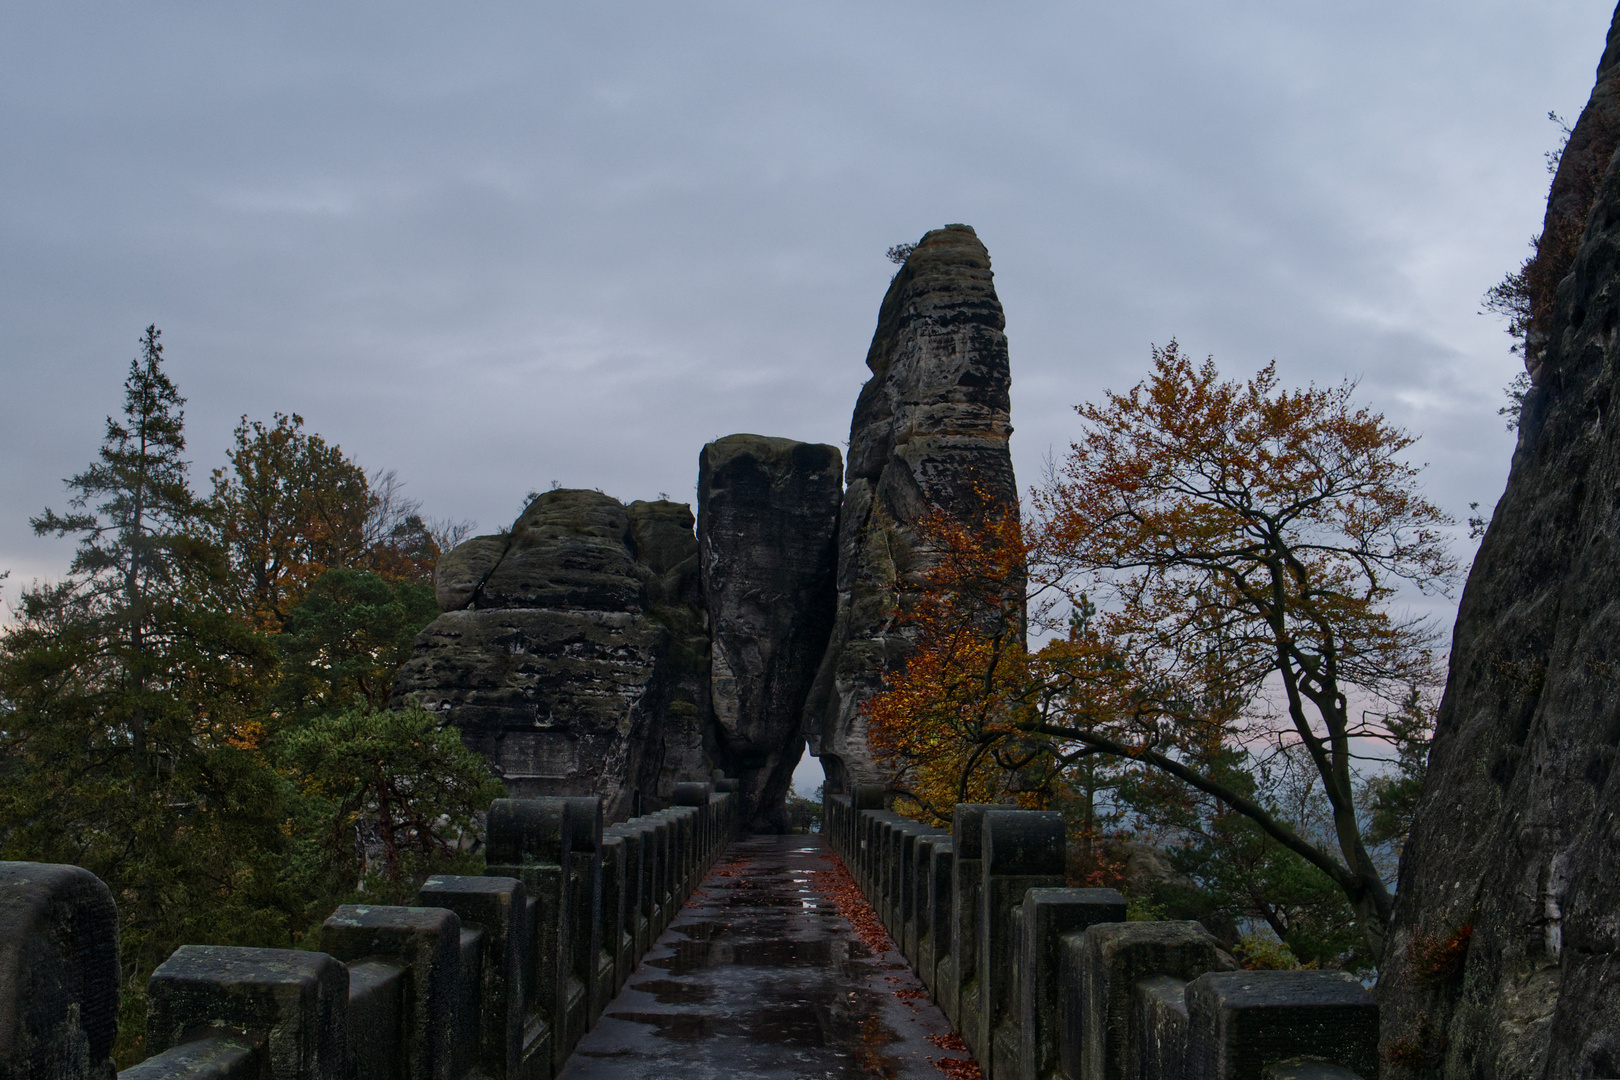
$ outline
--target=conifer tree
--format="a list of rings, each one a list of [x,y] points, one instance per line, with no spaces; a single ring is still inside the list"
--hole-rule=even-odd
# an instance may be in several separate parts
[[[257,750],[263,732],[258,710],[274,657],[267,643],[219,604],[223,562],[203,534],[184,459],[184,400],[163,370],[159,330],[152,325],[141,338],[141,355],[129,366],[122,417],[108,419],[100,452],[88,468],[66,481],[72,494],[67,514],[47,510],[32,522],[40,534],[77,535],[78,545],[65,580],[24,590],[16,624],[0,641],[0,857],[79,864],[106,880],[119,900],[127,1011],[138,1014],[145,978],[181,942],[283,943],[274,857],[285,844],[279,826],[283,783]]]

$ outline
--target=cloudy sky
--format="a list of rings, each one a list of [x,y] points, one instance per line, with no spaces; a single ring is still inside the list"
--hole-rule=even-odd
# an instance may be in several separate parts
[[[1611,12],[1606,0],[1453,0],[1341,2],[915,3],[274,4],[4,2],[0,15],[0,568],[14,571],[4,589],[62,572],[71,546],[32,537],[27,517],[65,501],[60,480],[91,460],[143,326],[162,328],[200,479],[221,460],[236,418],[294,411],[369,468],[395,468],[430,514],[494,529],[515,517],[527,491],[557,482],[633,497],[691,498],[701,444],[738,430],[843,444],[890,265],[884,249],[950,221],[973,224],[992,254],[1012,347],[1015,463],[1027,483],[1076,430],[1070,406],[1141,377],[1152,344],[1171,339],[1239,374],[1275,358],[1286,382],[1360,380],[1362,398],[1422,435],[1430,494],[1459,517],[1500,495],[1512,441],[1495,412],[1517,364],[1497,319],[1478,314],[1480,294],[1521,260],[1543,212],[1552,109],[1573,120],[1587,97]]]

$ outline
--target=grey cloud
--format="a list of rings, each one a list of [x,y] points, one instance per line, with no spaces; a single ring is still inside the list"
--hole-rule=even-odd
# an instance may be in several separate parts
[[[1361,378],[1363,398],[1424,433],[1432,493],[1457,513],[1500,492],[1511,444],[1494,411],[1515,363],[1495,322],[1475,315],[1479,294],[1519,260],[1540,216],[1549,107],[1572,116],[1584,101],[1609,15],[1604,3],[1370,4],[760,4],[438,5],[9,5],[0,15],[0,320],[1,563],[25,577],[61,569],[65,548],[30,537],[26,522],[92,454],[140,328],[156,320],[184,394],[199,476],[219,460],[236,416],[295,410],[369,466],[396,468],[433,513],[504,524],[527,490],[558,480],[623,496],[690,495],[702,442],[738,430],[842,443],[889,266],[882,250],[949,221],[973,223],[994,256],[1012,344],[1016,462],[1026,482],[1075,432],[1068,406],[1139,377],[1151,343],[1173,337],[1240,373],[1275,357],[1289,380]]]

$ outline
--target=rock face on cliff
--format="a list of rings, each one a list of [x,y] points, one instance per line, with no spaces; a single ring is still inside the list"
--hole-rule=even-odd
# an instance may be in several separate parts
[[[1524,355],[1527,369],[1533,380],[1539,381],[1545,351],[1553,335],[1558,285],[1569,273],[1586,230],[1587,218],[1599,185],[1620,140],[1620,46],[1613,23],[1598,69],[1596,84],[1588,102],[1571,130],[1559,155],[1555,174],[1550,186],[1542,230],[1535,242],[1535,254],[1523,267],[1520,275],[1529,317],[1525,325]]]
[[[755,831],[783,831],[786,827],[784,800],[805,744],[801,728],[803,707],[830,634],[836,605],[837,525],[842,492],[842,458],[835,447],[739,433],[706,445],[699,456],[698,538],[703,600],[711,622],[710,695],[715,721],[715,757],[721,768],[739,779],[746,817]]]
[[[1559,285],[1549,339],[1523,413],[1510,478],[1488,528],[1460,602],[1448,683],[1413,832],[1403,859],[1395,917],[1380,984],[1385,1050],[1397,1076],[1561,1078],[1620,1075],[1620,769],[1615,768],[1620,737],[1620,346],[1620,172],[1611,160],[1596,194],[1572,271]],[[1599,83],[1615,76],[1620,44],[1612,28]],[[1446,961],[1467,943],[1461,965]]]
[[[506,534],[470,539],[441,559],[435,582],[443,614],[423,632],[396,682],[395,701],[416,697],[425,707],[446,713],[469,746],[487,755],[513,796],[601,794],[610,818],[626,817],[672,792],[676,781],[707,778],[712,767],[703,748],[708,643],[699,602],[696,541],[689,507],[665,502],[624,505],[598,492],[563,489],[539,495]]]
[[[903,661],[910,642],[893,626],[921,585],[918,575],[925,566],[913,525],[935,506],[966,520],[992,506],[1017,506],[1017,490],[1009,450],[1009,366],[1003,310],[995,293],[988,254],[971,227],[951,225],[924,236],[894,278],[883,301],[866,364],[873,373],[860,394],[851,426],[846,490],[839,524],[836,616],[832,636],[805,709],[805,734],[835,790],[884,780],[866,744],[861,704],[881,688],[883,670]]]

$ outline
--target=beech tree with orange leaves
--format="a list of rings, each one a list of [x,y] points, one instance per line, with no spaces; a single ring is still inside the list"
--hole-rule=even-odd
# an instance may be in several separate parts
[[[1195,364],[1175,342],[1153,350],[1152,374],[1128,392],[1076,407],[1085,431],[1032,495],[1032,517],[1011,546],[999,534],[984,546],[1002,559],[1026,558],[1036,630],[1053,635],[1036,653],[973,628],[984,601],[975,595],[973,556],[952,554],[953,544],[973,548],[971,535],[946,536],[935,578],[941,597],[917,628],[918,647],[904,672],[868,707],[880,752],[911,778],[960,772],[959,790],[979,797],[1005,787],[1029,789],[1028,774],[1060,782],[1063,770],[1098,755],[1156,770],[1251,820],[1263,833],[1322,872],[1345,894],[1376,957],[1391,915],[1392,897],[1366,843],[1357,803],[1361,739],[1396,739],[1384,717],[1405,711],[1414,691],[1438,684],[1432,625],[1394,610],[1398,589],[1445,592],[1456,569],[1441,531],[1451,520],[1417,490],[1418,468],[1406,459],[1415,438],[1353,402],[1354,384],[1282,390],[1272,364],[1245,381],[1222,380],[1213,360]],[[1332,823],[1323,833],[1306,835],[1212,763],[1233,752],[1305,754],[1314,769]],[[929,764],[930,740],[952,742],[951,751]],[[977,778],[987,757],[1004,775]]]
[[[937,508],[916,524],[916,532],[932,555],[921,596],[907,618],[915,646],[902,669],[889,673],[884,692],[865,703],[870,746],[893,771],[892,785],[923,814],[938,822],[948,823],[957,802],[1035,801],[1041,788],[1028,782],[1027,771],[1040,763],[1040,749],[1026,739],[1026,731],[1037,718],[1031,711],[1023,584],[1027,550],[1017,512],[992,513],[967,523]]]
[[[212,470],[213,494],[207,505],[216,540],[228,559],[228,581],[238,611],[256,628],[279,633],[307,589],[331,568],[368,570],[391,582],[430,583],[437,557],[464,538],[468,524],[429,521],[422,518],[420,501],[406,497],[394,471],[379,471],[371,475],[321,435],[305,431],[301,415],[275,413],[271,424],[242,417],[234,433],[235,444],[227,453],[228,466]]]

